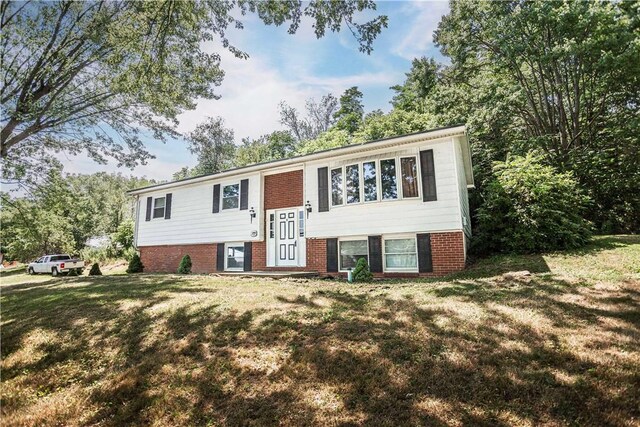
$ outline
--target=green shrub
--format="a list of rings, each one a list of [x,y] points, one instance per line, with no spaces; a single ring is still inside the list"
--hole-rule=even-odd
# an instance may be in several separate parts
[[[132,273],[136,273],[143,272],[144,268],[143,264],[138,254],[134,254],[131,258],[127,269],[126,272],[130,274]]]
[[[590,223],[582,217],[589,200],[581,191],[572,173],[559,173],[552,167],[545,164],[541,156],[530,153],[524,157],[518,156],[509,158],[504,162],[496,162],[493,167],[494,177],[485,188],[482,196],[484,200],[477,212],[477,230],[474,242],[474,251],[481,253],[503,252],[526,253],[582,247],[590,239]]]
[[[191,274],[192,262],[190,257],[187,253],[186,255],[184,255],[179,265],[178,269],[178,273],[183,274]]]
[[[357,262],[353,272],[353,280],[356,282],[367,282],[372,281],[373,277],[366,259],[361,257]]]
[[[99,265],[98,263],[94,263],[91,268],[89,272],[89,276],[97,276],[102,275],[102,273],[99,267]]]

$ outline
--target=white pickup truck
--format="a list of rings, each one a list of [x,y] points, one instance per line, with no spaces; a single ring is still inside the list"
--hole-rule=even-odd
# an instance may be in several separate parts
[[[76,270],[80,274],[84,269],[84,261],[74,258],[67,254],[58,254],[54,255],[46,255],[27,265],[27,272],[30,274],[36,274],[41,273],[50,274],[53,276],[57,276],[61,274],[65,274],[72,270]]]

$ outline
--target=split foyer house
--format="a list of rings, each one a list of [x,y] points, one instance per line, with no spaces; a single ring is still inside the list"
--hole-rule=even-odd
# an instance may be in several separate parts
[[[473,187],[471,156],[465,126],[455,126],[359,144],[315,153],[137,189],[130,192],[136,199],[135,243],[147,272],[175,272],[183,255],[190,254],[195,273],[284,270],[289,271],[316,271],[322,275],[344,275],[362,257],[367,259],[372,272],[379,277],[440,275],[464,269],[467,245],[471,234],[467,189]]]

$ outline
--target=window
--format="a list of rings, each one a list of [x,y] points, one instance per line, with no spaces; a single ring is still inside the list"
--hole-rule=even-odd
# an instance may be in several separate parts
[[[331,181],[332,201],[332,205],[338,206],[343,204],[343,188],[342,167],[337,169],[332,169],[331,174]]]
[[[416,157],[405,157],[400,159],[401,165],[402,186],[402,190],[403,198],[407,198],[418,197],[418,187],[417,166]]]
[[[381,177],[382,195],[382,200],[389,200],[398,198],[397,186],[396,167],[395,159],[380,160]]]
[[[230,244],[227,248],[226,269],[231,270],[244,270],[244,245],[240,245]]]
[[[271,213],[270,215],[269,224],[269,234],[272,239],[275,237],[274,226],[275,228],[275,214]]]
[[[165,197],[162,197],[154,199],[153,218],[164,218],[165,214]]]
[[[299,235],[300,237],[304,237],[304,221],[305,219],[303,210],[300,210],[299,213],[299,223],[298,221],[299,229]]]
[[[376,169],[376,161],[363,163],[364,190],[364,200],[365,202],[377,200],[377,192]]]
[[[364,258],[368,261],[368,244],[367,240],[354,240],[352,241],[340,241],[340,270],[346,270],[349,268],[354,268],[359,258]]]
[[[239,207],[239,184],[235,184],[231,185],[227,185],[223,187],[223,197],[222,208],[223,210],[228,209],[235,209]]]
[[[416,238],[406,238],[404,239],[384,239],[385,270],[390,271],[394,270],[398,271],[417,270],[418,266]]]
[[[360,194],[359,165],[357,164],[355,165],[351,165],[346,167],[346,194],[347,204],[358,203],[360,202]]]

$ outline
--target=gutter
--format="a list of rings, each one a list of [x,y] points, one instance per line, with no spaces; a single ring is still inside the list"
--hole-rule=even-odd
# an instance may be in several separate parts
[[[287,159],[265,162],[238,168],[231,169],[223,172],[158,184],[128,191],[127,193],[131,195],[139,195],[153,191],[166,189],[218,179],[241,174],[254,172],[268,169],[282,167],[310,161],[319,160],[330,157],[335,156],[338,151],[341,155],[345,155],[360,152],[375,150],[383,148],[446,137],[461,136],[466,135],[466,127],[462,125],[447,127],[405,135],[393,137],[321,151],[306,155],[297,156]]]

